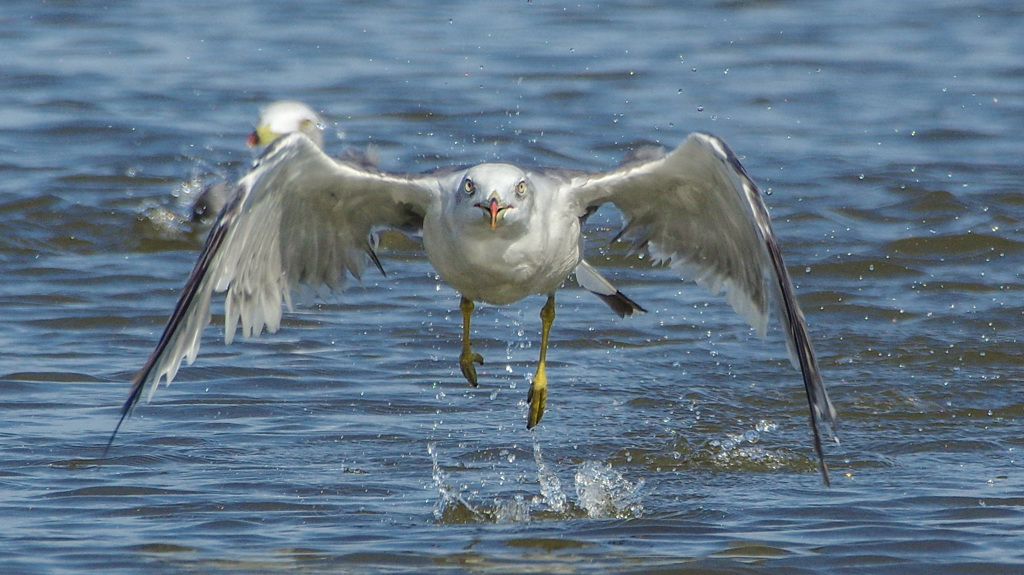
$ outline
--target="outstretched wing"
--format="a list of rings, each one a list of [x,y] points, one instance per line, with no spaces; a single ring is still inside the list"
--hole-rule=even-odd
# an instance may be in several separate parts
[[[823,459],[819,423],[824,422],[834,431],[837,416],[825,390],[804,320],[759,190],[725,142],[709,134],[693,133],[675,151],[645,150],[611,172],[574,177],[566,188],[579,213],[611,201],[623,214],[627,224],[620,235],[631,238],[634,248],[646,248],[656,261],[663,261],[714,294],[724,289],[728,302],[764,337],[772,304],[782,324],[792,364],[801,370],[810,409],[815,448],[825,483],[829,484],[828,471]]]
[[[290,288],[299,283],[337,288],[351,275],[358,278],[369,260],[381,267],[373,251],[373,231],[380,228],[419,229],[429,205],[439,199],[440,187],[438,175],[388,175],[361,163],[329,158],[305,135],[295,133],[275,141],[240,181],[214,225],[155,350],[134,379],[117,428],[138,401],[146,384],[151,398],[162,378],[170,384],[184,359],[190,364],[198,353],[202,329],[210,323],[210,305],[213,292],[225,292],[225,341],[230,344],[240,322],[243,336],[258,335],[265,329],[271,333],[279,329],[283,304],[291,307]]]

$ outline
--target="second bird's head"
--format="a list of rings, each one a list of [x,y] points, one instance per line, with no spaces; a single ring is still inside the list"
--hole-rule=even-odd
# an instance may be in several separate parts
[[[270,104],[261,111],[260,117],[255,129],[248,137],[247,142],[250,147],[259,146],[267,146],[279,137],[295,132],[301,132],[308,136],[318,147],[322,147],[324,123],[318,113],[306,104],[293,100],[278,100]]]

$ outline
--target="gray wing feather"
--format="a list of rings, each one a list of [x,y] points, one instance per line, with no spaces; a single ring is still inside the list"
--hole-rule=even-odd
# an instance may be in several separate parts
[[[655,260],[664,262],[713,293],[725,290],[727,301],[764,337],[770,309],[774,307],[784,332],[791,361],[802,373],[811,416],[814,444],[825,483],[829,482],[821,446],[819,423],[824,421],[833,432],[837,417],[823,383],[803,318],[760,192],[732,151],[722,140],[708,134],[694,133],[673,151],[646,150],[626,160],[618,169],[605,173],[574,177],[567,187],[580,214],[608,201],[616,205],[624,215],[626,225],[621,234],[631,239],[635,248],[646,248]]]
[[[728,302],[763,336],[766,330],[769,307],[769,295],[764,276],[770,271],[769,259],[764,257],[758,223],[745,195],[743,176],[708,148],[707,135],[691,135],[679,148],[667,154],[658,149],[647,149],[627,160],[617,169],[610,172],[575,179],[572,184],[579,198],[589,207],[611,201],[623,214],[627,223],[620,236],[631,239],[634,249],[646,249],[656,261],[670,265],[684,276],[713,293],[725,290]]]
[[[191,364],[198,352],[203,328],[210,323],[210,305],[213,292],[225,292],[225,341],[230,344],[240,323],[243,336],[258,336],[264,329],[274,333],[280,326],[283,305],[291,307],[290,289],[299,283],[336,288],[343,284],[348,274],[358,278],[372,256],[372,233],[378,228],[418,229],[429,206],[440,197],[437,175],[389,175],[360,163],[329,159],[307,136],[297,133],[279,139],[267,149],[250,172],[241,179],[215,223],[155,350],[135,378],[117,428],[139,400],[143,387],[150,384],[150,398],[163,378],[169,385],[184,360]]]

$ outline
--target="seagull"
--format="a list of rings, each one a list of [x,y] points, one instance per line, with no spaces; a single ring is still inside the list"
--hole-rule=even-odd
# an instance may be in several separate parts
[[[470,323],[476,302],[506,306],[536,293],[547,298],[542,310],[539,357],[528,395],[528,428],[535,428],[544,414],[548,388],[546,362],[550,333],[556,314],[555,293],[573,273],[583,288],[598,294],[620,317],[644,311],[583,259],[585,221],[600,206],[611,203],[621,212],[625,226],[613,241],[631,240],[631,246],[715,294],[724,290],[727,302],[764,338],[772,310],[778,318],[793,366],[801,371],[809,408],[814,448],[824,484],[830,484],[820,436],[823,424],[834,437],[837,415],[824,386],[809,334],[759,189],[725,141],[707,133],[693,132],[673,151],[655,147],[637,149],[611,171],[591,172],[558,168],[527,168],[500,162],[448,168],[417,174],[388,173],[347,158],[330,158],[315,140],[301,130],[283,135],[270,144],[248,173],[240,179],[213,226],[155,349],[135,377],[107,449],[148,385],[150,399],[163,379],[168,386],[184,361],[191,365],[200,347],[201,332],[209,323],[212,294],[224,293],[225,344],[230,344],[239,328],[244,338],[278,331],[284,307],[292,308],[291,290],[299,285],[340,289],[350,275],[358,280],[370,262],[384,272],[376,252],[378,231],[389,229],[420,233],[427,258],[443,280],[461,295],[462,337],[459,367],[468,384],[478,385],[477,367],[484,360],[471,346]]]
[[[266,146],[284,135],[296,132],[302,132],[319,147],[323,147],[323,131],[326,125],[320,115],[309,105],[300,101],[292,100],[278,100],[271,103],[261,110],[260,116],[254,131],[247,138],[248,147]]]
[[[273,101],[262,109],[254,129],[246,139],[247,147],[261,149],[283,136],[295,132],[302,132],[319,147],[323,147],[323,134],[326,124],[321,115],[313,108],[304,102],[286,99]],[[226,203],[234,187],[226,181],[219,181],[204,188],[193,203],[191,209],[191,220],[196,222],[213,220]],[[343,151],[343,157],[368,169],[375,169],[379,163],[375,148],[362,152],[348,148]]]

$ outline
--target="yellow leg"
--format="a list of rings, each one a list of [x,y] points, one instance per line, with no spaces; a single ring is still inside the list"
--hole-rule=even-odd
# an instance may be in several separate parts
[[[460,309],[463,316],[463,327],[462,350],[460,356],[459,362],[462,373],[469,383],[474,387],[478,386],[476,370],[474,363],[483,365],[483,359],[481,355],[472,351],[470,340],[470,319],[475,307],[474,302],[462,296],[460,304]]]
[[[547,302],[540,312],[542,327],[540,355],[537,368],[528,396],[529,412],[527,428],[531,429],[537,425],[543,416],[545,408],[547,392],[547,383],[545,370],[546,360],[546,355],[551,327],[555,317],[554,294],[548,296]]]

